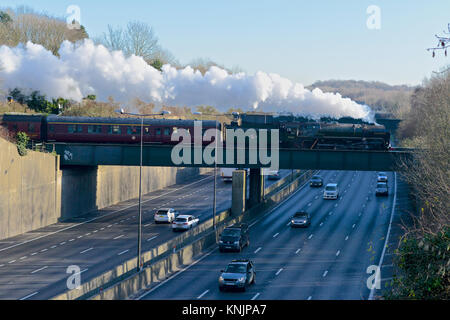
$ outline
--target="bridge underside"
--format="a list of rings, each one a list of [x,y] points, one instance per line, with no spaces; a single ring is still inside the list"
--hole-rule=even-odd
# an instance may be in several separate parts
[[[272,163],[276,162],[273,157],[278,153],[279,157],[279,169],[300,169],[378,171],[396,171],[404,160],[412,160],[412,152],[408,150],[394,151],[372,151],[314,150],[280,149],[272,155]],[[70,144],[56,143],[45,145],[49,151],[54,151],[61,156],[60,162],[62,166],[91,166],[106,165],[139,166],[140,162],[140,145],[82,144]],[[174,163],[172,159],[173,146],[166,146],[144,145],[142,156],[144,166],[156,166],[169,167],[173,166],[184,167],[214,167],[213,161],[206,163],[203,157],[194,158],[194,147],[183,163]],[[249,149],[245,149],[243,161],[238,161],[237,157],[239,150],[223,149],[223,165],[218,160],[218,167],[239,168],[254,168],[269,167],[271,164],[261,164],[258,157],[256,163],[249,160]],[[227,161],[227,153],[234,153],[234,161]],[[198,154],[203,154],[204,148],[200,148]]]

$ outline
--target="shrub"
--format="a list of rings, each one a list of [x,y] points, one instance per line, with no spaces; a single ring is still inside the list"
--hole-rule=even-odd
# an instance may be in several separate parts
[[[24,157],[27,153],[27,147],[29,140],[29,138],[27,134],[23,132],[18,132],[16,139],[16,142],[19,154]]]

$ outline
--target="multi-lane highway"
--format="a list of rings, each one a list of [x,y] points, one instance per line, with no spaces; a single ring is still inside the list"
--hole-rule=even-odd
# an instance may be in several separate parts
[[[56,224],[18,236],[0,241],[0,299],[48,299],[67,290],[68,266],[75,265],[80,268],[82,283],[97,276],[118,264],[136,256],[137,230],[137,200],[133,199],[104,209],[82,218],[74,219],[69,222]],[[143,196],[143,231],[142,248],[143,252],[163,243],[178,235],[172,232],[169,225],[154,225],[153,220],[153,212],[159,208],[172,207],[184,214],[191,214],[199,217],[201,222],[212,217],[213,189],[213,175],[205,175],[183,184],[178,184]],[[217,187],[217,212],[231,208],[231,184],[222,182],[219,177]],[[290,171],[284,170],[282,176],[288,175]],[[274,182],[267,180],[267,186]]]
[[[338,182],[340,189],[339,200],[322,200],[323,188],[310,188],[308,184],[268,214],[251,224],[250,233],[251,245],[240,253],[220,253],[215,247],[182,272],[177,273],[167,280],[149,288],[137,299],[254,299],[273,300],[367,299],[371,293],[366,282],[373,273],[367,274],[367,267],[378,264],[384,248],[386,233],[391,222],[394,194],[394,173],[388,173],[390,192],[389,197],[374,197],[377,178],[376,172],[332,171],[321,171],[325,183]],[[246,292],[220,292],[218,288],[218,279],[220,272],[231,260],[237,258],[248,258],[253,261],[256,269],[256,284],[248,288]],[[290,217],[298,210],[306,210],[312,214],[312,224],[308,229],[291,229],[289,225]]]

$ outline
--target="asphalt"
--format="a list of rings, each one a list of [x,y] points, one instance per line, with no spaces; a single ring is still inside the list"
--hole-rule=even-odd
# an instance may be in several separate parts
[[[137,200],[133,199],[63,223],[58,223],[18,236],[0,241],[0,299],[49,299],[67,290],[67,279],[72,274],[67,272],[69,266],[79,266],[82,284],[117,265],[136,256],[137,252]],[[204,175],[183,184],[179,184],[144,195],[142,200],[143,224],[142,252],[164,243],[178,235],[170,230],[170,225],[155,225],[153,219],[153,212],[159,208],[172,207],[181,213],[194,215],[200,218],[200,224],[213,216],[213,175]],[[231,184],[222,182],[219,176],[217,182],[217,213],[231,207]],[[291,174],[289,170],[282,170],[281,177]],[[267,186],[276,181],[266,181]]]
[[[145,293],[139,299],[212,300],[248,300],[252,299],[273,300],[351,300],[368,299],[370,292],[367,283],[373,272],[367,273],[368,267],[379,263],[391,217],[394,194],[394,173],[388,173],[390,197],[375,197],[377,172],[333,171],[321,171],[325,183],[338,182],[340,189],[340,200],[322,200],[323,188],[311,188],[306,185],[270,213],[256,221],[250,228],[250,246],[241,253],[221,253],[214,248],[185,270],[176,274],[167,280],[146,289]],[[247,258],[253,260],[256,270],[256,283],[248,288],[246,292],[220,292],[218,288],[218,279],[220,272],[231,260],[237,258]],[[297,210],[306,210],[312,214],[312,224],[308,229],[293,229],[288,226],[291,217]]]

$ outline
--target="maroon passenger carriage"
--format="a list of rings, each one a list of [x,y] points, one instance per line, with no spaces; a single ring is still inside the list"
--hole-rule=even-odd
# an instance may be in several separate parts
[[[13,132],[17,132],[21,131],[26,133],[35,141],[58,142],[87,143],[139,143],[141,134],[141,118],[113,118],[91,117],[70,117],[51,115],[47,116],[43,115],[9,114],[3,115],[3,125]],[[185,129],[189,131],[191,135],[192,143],[194,142],[194,120],[154,119],[149,119],[145,118],[143,126],[143,139],[144,143],[166,144],[177,144],[179,141],[171,141],[171,137],[172,133],[180,129]],[[207,120],[202,122],[202,136],[205,130],[217,128],[220,130],[221,124],[215,121]],[[208,145],[211,142],[203,142]]]

